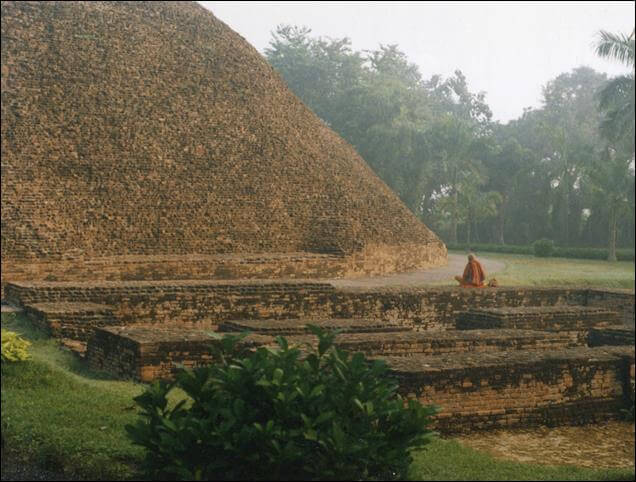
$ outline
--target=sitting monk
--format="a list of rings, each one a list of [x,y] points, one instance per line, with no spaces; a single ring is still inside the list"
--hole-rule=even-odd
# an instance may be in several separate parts
[[[482,266],[472,253],[468,255],[468,262],[463,273],[462,277],[456,276],[455,277],[462,287],[483,287],[486,276],[485,272]]]

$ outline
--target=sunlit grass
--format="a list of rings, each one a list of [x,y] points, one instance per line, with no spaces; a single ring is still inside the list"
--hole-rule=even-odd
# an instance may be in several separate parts
[[[500,286],[579,286],[605,288],[635,289],[635,263],[627,261],[611,262],[600,260],[589,260],[562,258],[542,258],[524,255],[489,253],[484,253],[477,253],[480,258],[486,258],[503,262],[506,266],[503,271],[492,274],[498,281]],[[450,253],[461,254],[466,254],[462,251],[453,251]]]

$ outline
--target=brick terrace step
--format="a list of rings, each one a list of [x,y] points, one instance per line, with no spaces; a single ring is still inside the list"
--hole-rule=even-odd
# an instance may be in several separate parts
[[[344,333],[366,333],[389,332],[412,331],[412,324],[407,322],[399,323],[393,321],[381,320],[357,319],[322,319],[308,320],[290,319],[288,320],[252,320],[228,321],[224,322],[219,325],[219,331],[223,332],[228,331],[234,332],[247,331],[263,334],[274,335],[297,335],[311,333],[306,327],[307,324],[313,324],[328,330],[340,330]]]
[[[107,327],[96,329],[94,338],[89,341],[87,351],[89,362],[95,368],[110,371],[119,376],[150,381],[156,378],[172,378],[177,363],[187,366],[198,366],[210,362],[210,347],[213,340],[209,333],[215,330],[215,325],[205,326],[130,325],[126,327]],[[566,333],[525,331],[521,330],[473,330],[469,331],[437,332],[432,333],[407,331],[381,332],[364,332],[342,333],[336,336],[335,342],[337,346],[350,351],[361,351],[370,356],[405,356],[472,353],[507,350],[554,350],[576,345],[576,337]],[[306,345],[315,346],[318,338],[307,334],[287,336],[289,344],[298,346],[305,351]],[[254,345],[264,344],[275,346],[274,338],[270,332],[252,334],[246,339]]]
[[[78,341],[87,341],[92,335],[95,327],[112,325],[117,323],[110,306],[92,303],[56,302],[58,303],[35,303],[24,306],[24,312],[35,324],[57,338],[66,338]]]
[[[117,281],[88,281],[84,282],[74,281],[47,282],[43,281],[17,281],[7,283],[5,289],[6,299],[15,304],[31,304],[35,303],[67,301],[72,302],[89,301],[93,298],[102,298],[112,296],[139,296],[149,293],[217,293],[225,295],[231,295],[274,292],[303,293],[330,293],[335,291],[335,287],[328,283],[311,280],[267,280],[249,279],[227,280],[179,280]]]
[[[443,410],[437,417],[437,429],[447,433],[510,426],[579,424],[611,419],[620,416],[620,409],[630,407],[633,402],[634,364],[634,347],[577,347],[558,350],[524,350],[493,353],[470,353],[435,356],[385,357],[400,386],[400,392],[409,397],[414,397],[426,404],[442,405]]]
[[[504,329],[502,330],[459,330],[428,332],[396,332],[389,335],[385,333],[344,333],[336,336],[335,344],[345,350],[362,352],[369,356],[406,356],[435,355],[472,352],[488,352],[508,350],[548,350],[579,346],[578,336],[568,333]],[[309,344],[313,346],[318,345],[316,336],[300,335],[286,337],[291,344]]]
[[[472,329],[509,328],[539,330],[588,330],[592,327],[598,326],[621,325],[621,320],[617,312],[605,308],[569,305],[548,306],[510,307],[480,309],[476,309],[460,312],[457,317],[456,328],[461,329]]]
[[[615,345],[635,345],[635,330],[633,326],[619,325],[621,326],[613,326],[594,328],[590,329],[589,340],[589,345],[592,346]]]
[[[210,348],[215,339],[209,334],[214,331],[214,326],[194,328],[181,326],[171,326],[134,325],[130,326],[107,327],[96,329],[93,337],[89,340],[86,351],[86,358],[90,366],[95,369],[107,371],[121,378],[132,379],[148,382],[157,379],[172,379],[178,364],[190,368],[211,363],[212,359]],[[252,334],[242,341],[250,347],[274,343],[274,338],[266,335]]]

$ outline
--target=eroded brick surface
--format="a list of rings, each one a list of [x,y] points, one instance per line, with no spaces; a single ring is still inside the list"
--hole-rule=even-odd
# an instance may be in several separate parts
[[[252,46],[196,2],[2,2],[2,280],[40,279],[75,280],[99,279],[172,278],[188,275],[220,278],[247,277],[341,276],[355,272],[361,274],[384,273],[437,266],[446,262],[446,248],[439,238],[418,220],[353,149],[293,95],[281,78]]]
[[[406,396],[416,398],[424,403],[434,403],[443,407],[443,411],[437,418],[437,428],[445,432],[466,431],[506,426],[580,424],[620,417],[620,408],[626,408],[633,398],[634,368],[634,347],[578,347],[559,350],[523,350],[511,352],[447,355],[432,357],[385,357],[399,382],[399,391]]]

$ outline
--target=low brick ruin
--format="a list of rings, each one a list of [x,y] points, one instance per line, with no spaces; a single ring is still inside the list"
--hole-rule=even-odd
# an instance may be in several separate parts
[[[634,375],[633,292],[621,290],[602,291],[578,288],[490,288],[475,290],[448,287],[434,288],[357,290],[337,289],[330,283],[306,280],[178,281],[146,281],[76,283],[70,282],[17,282],[6,285],[7,299],[22,306],[55,336],[70,337],[84,344],[87,363],[94,369],[107,371],[118,377],[145,381],[172,377],[180,367],[195,367],[211,362],[211,333],[252,332],[246,342],[253,346],[274,345],[274,336],[285,335],[292,344],[303,347],[317,343],[305,327],[308,323],[339,331],[335,343],[342,348],[386,360],[404,395],[444,407],[436,421],[437,429],[447,432],[541,424],[574,424],[619,417],[621,408],[629,407]]]
[[[335,339],[342,348],[386,359],[404,395],[445,406],[436,423],[445,431],[545,423],[574,423],[614,417],[633,400],[634,359],[634,292],[571,288],[489,288],[339,289],[324,279],[385,274],[441,266],[447,262],[447,248],[373,172],[361,157],[298,99],[251,45],[195,2],[6,2],[2,2],[2,165],[1,297],[23,308],[33,322],[81,354],[93,368],[144,382],[174,376],[175,368],[210,363],[209,332],[252,330],[244,342],[253,347],[271,344],[280,333],[299,344],[314,343],[304,328],[307,322],[343,331]]]

